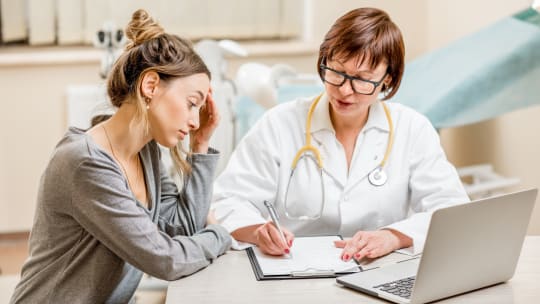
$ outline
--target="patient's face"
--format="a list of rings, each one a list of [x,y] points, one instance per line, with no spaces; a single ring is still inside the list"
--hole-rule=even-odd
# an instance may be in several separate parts
[[[174,147],[188,135],[191,130],[196,130],[199,126],[199,111],[206,101],[206,97],[209,91],[210,85],[210,80],[206,74],[201,73],[165,82],[161,81],[152,99],[151,106],[148,112],[148,116],[150,127],[150,132],[153,138],[160,144],[166,147]]]

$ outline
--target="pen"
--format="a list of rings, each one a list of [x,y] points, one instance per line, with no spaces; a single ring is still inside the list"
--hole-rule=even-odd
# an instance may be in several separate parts
[[[278,217],[273,205],[273,204],[268,201],[266,201],[265,199],[264,204],[268,210],[269,213],[272,220],[272,221],[278,230],[279,233],[282,241],[286,244],[287,244],[287,242],[284,234],[278,221]],[[291,255],[293,254],[289,253],[290,256],[293,256]]]

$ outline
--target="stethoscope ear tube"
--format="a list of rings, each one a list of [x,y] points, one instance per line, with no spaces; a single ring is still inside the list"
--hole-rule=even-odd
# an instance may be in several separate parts
[[[393,121],[389,110],[387,105],[383,102],[381,102],[387,119],[389,130],[389,134],[388,141],[385,153],[383,159],[377,168],[374,169],[368,176],[369,182],[374,186],[380,186],[384,185],[387,181],[387,176],[384,170],[384,166],[385,166],[391,152],[393,144],[394,138]]]

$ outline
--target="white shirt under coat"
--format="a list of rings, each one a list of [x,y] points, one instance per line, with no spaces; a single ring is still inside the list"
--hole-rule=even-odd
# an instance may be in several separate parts
[[[325,206],[321,218],[314,221],[289,220],[285,215],[284,208],[285,191],[291,171],[291,164],[296,153],[305,143],[305,126],[308,109],[315,98],[305,98],[281,104],[267,111],[236,147],[226,168],[216,181],[214,186],[213,207],[217,218],[226,229],[231,232],[241,227],[268,222],[268,214],[262,201],[269,200],[275,205],[281,224],[297,235],[318,235],[339,234],[345,237],[350,237],[360,230],[377,230],[385,227],[397,230],[412,238],[414,255],[422,251],[431,215],[435,209],[469,201],[454,166],[449,163],[441,146],[438,134],[427,118],[408,107],[397,103],[387,103],[393,120],[394,128],[394,144],[384,169],[389,180],[382,186],[373,186],[368,180],[368,174],[379,165],[384,156],[389,136],[389,128],[383,107],[379,101],[371,106],[366,124],[358,135],[349,170],[344,149],[338,140],[331,122],[327,97],[324,93],[314,112],[311,126],[312,144],[319,149],[324,166],[323,177],[325,188]],[[307,181],[312,180],[310,176],[297,176]]]

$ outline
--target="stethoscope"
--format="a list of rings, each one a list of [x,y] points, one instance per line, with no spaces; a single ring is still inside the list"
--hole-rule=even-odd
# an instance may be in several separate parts
[[[384,167],[388,160],[392,148],[394,137],[393,122],[387,105],[383,102],[381,102],[386,116],[389,128],[389,138],[384,156],[379,165],[368,174],[368,181],[374,186],[383,186],[387,181],[387,176],[385,172]],[[322,94],[321,94],[311,104],[307,115],[306,126],[306,132],[305,145],[298,150],[291,166],[292,171],[291,176],[296,168],[296,167],[299,160],[305,152],[312,152],[318,167],[322,173],[323,163],[320,154],[320,152],[316,147],[311,144],[311,123],[314,110],[321,98]]]

